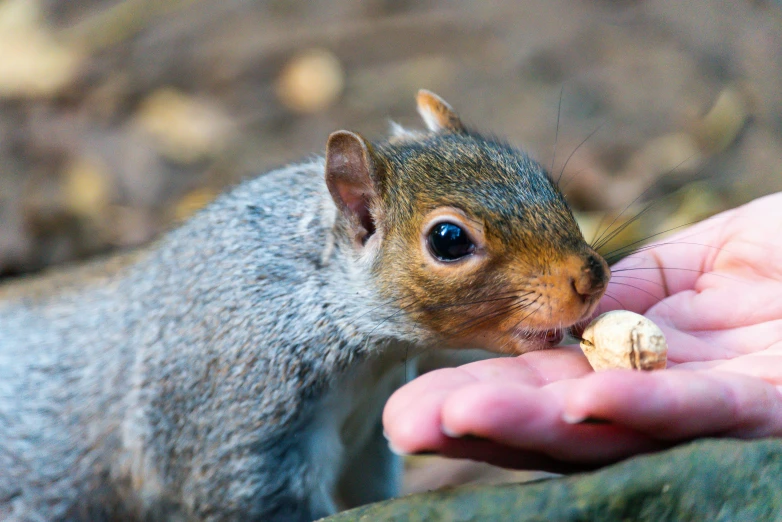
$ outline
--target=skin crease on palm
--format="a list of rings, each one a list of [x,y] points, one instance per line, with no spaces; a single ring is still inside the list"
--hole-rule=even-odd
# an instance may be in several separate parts
[[[687,440],[708,436],[751,438],[782,435],[782,192],[721,214],[628,257],[612,268],[613,277],[599,310],[626,309],[646,315],[664,330],[669,346],[667,370],[652,372],[621,370],[594,373],[577,346],[533,352],[516,357],[485,360],[455,368],[432,371],[408,383],[391,397],[385,408],[383,422],[392,449],[399,453],[436,453],[446,456],[479,460],[506,467],[564,472],[597,467],[637,454],[659,450]]]

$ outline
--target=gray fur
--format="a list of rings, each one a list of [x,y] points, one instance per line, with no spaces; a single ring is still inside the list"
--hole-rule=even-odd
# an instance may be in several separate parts
[[[11,294],[0,301],[0,520],[171,519],[301,521],[327,515],[338,508],[394,494],[396,466],[373,424],[354,420],[378,419],[385,398],[399,383],[406,344],[415,338],[408,324],[377,296],[366,266],[334,234],[337,212],[323,181],[323,160],[282,169],[239,185],[163,240],[133,264],[77,290],[64,286],[43,297]],[[382,476],[366,479],[363,492],[349,472],[356,456],[372,461]]]

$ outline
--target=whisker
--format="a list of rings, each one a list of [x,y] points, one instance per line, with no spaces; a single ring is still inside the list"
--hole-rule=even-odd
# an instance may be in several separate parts
[[[415,298],[412,296],[404,296],[400,298],[391,298],[383,301],[378,305],[373,307],[361,314],[356,317],[356,319],[361,318],[379,309],[383,308],[396,302],[411,301],[411,304],[415,302]],[[405,306],[400,304],[400,308],[403,308]]]
[[[566,167],[573,156],[589,139],[606,125],[606,122],[603,122],[585,138],[581,141],[577,147],[573,150],[567,158],[562,168],[559,176],[557,180],[557,185],[558,187],[563,174]]]
[[[641,246],[634,250],[631,250],[627,252],[619,252],[624,249],[618,249],[612,253],[609,253],[602,256],[610,265],[628,255],[633,255],[660,247],[676,245],[687,245],[703,247],[720,251],[724,251],[724,248],[701,243],[681,241],[672,241],[670,242],[663,242],[650,245]]]
[[[607,233],[618,219],[635,203],[655,186],[657,180],[655,180],[642,192],[627,205],[612,221],[608,226],[605,231],[598,236],[597,241],[600,242],[603,235]],[[609,241],[630,224],[635,221],[644,213],[650,209],[659,202],[671,197],[674,193],[673,193],[656,200],[652,202],[638,214],[626,222],[617,230],[611,233],[603,245]],[[694,156],[692,155],[682,161],[664,174],[667,175],[675,171],[682,165],[691,159]],[[594,243],[593,248],[597,250],[600,246]]]
[[[365,349],[372,338],[372,334],[381,326],[392,319],[405,312],[406,311],[403,307],[399,309],[392,314],[386,317],[379,321],[377,325],[368,333],[364,346]]]
[[[561,108],[562,101],[564,88],[564,83],[560,89],[559,99],[558,104],[556,124],[555,137],[553,152],[552,157],[551,167],[549,171],[553,174],[553,171],[555,163],[556,153],[558,141],[558,135],[560,122]]]
[[[604,257],[610,255],[615,252],[617,252],[648,240],[654,237],[656,237],[678,229],[687,227],[699,223],[703,223],[707,221],[719,217],[718,216],[714,216],[701,220],[696,220],[664,230],[640,239],[616,249],[603,255]],[[611,240],[604,242],[598,247],[593,248],[601,248],[610,242]],[[684,239],[697,235],[697,232],[683,237]]]
[[[623,268],[618,270],[612,271],[612,274],[640,270],[654,270],[658,271],[663,270],[677,270],[697,273],[706,276],[712,276],[727,279],[736,282],[741,282],[740,280],[723,274],[719,274],[712,272],[708,272],[701,270],[687,268],[673,267],[633,267],[629,268]]]
[[[535,313],[537,313],[542,307],[543,305],[542,301],[538,306],[538,307],[533,310],[529,313],[523,317],[514,325],[513,330],[517,330],[522,323]],[[510,339],[505,342],[502,348],[504,352],[504,349],[510,344]],[[529,335],[526,335],[526,338],[529,339]]]
[[[527,295],[532,292],[520,295],[514,293],[507,296],[475,301],[456,303],[443,304],[434,306],[424,307],[421,309],[428,311],[441,310],[456,307],[495,302],[505,300],[515,299]],[[407,305],[400,306],[400,310],[396,311],[388,317],[384,318],[381,322],[389,320],[394,317],[398,316],[400,312],[409,310],[417,301],[414,295],[408,298],[411,302]]]
[[[628,248],[637,244],[642,243],[650,239],[673,231],[682,228],[684,228],[702,221],[703,220],[697,220],[662,231],[658,232],[637,240],[616,249],[612,251],[607,252],[604,257],[608,256],[614,253]],[[605,246],[606,243],[600,246]]]
[[[653,284],[662,288],[665,288],[665,285],[652,281],[643,278],[630,276],[613,276],[612,274],[612,280],[615,279],[629,279],[647,282],[648,283]]]
[[[428,311],[442,310],[449,308],[465,306],[469,306],[477,304],[485,304],[505,300],[521,298],[534,292],[528,292],[525,294],[516,294],[515,292],[510,294],[499,294],[502,296],[487,299],[455,303],[451,303],[438,305],[426,306],[421,309]]]
[[[471,329],[502,315],[530,306],[530,303],[523,301],[518,303],[514,303],[499,309],[494,310],[488,313],[472,318],[466,322],[461,324],[459,328],[455,332],[451,332],[451,336],[457,336]]]
[[[644,214],[650,210],[664,198],[661,198],[652,202],[640,211],[634,216],[618,226],[615,230],[611,232],[602,239],[599,239],[597,243],[592,247],[596,250],[598,250],[609,243],[628,227],[641,218]],[[608,226],[611,227],[618,217]]]
[[[409,383],[408,378],[409,372],[408,365],[409,347],[410,347],[409,343],[406,343],[405,355],[404,360],[404,364],[405,384]]]
[[[445,309],[454,307],[495,302],[512,299],[520,299],[532,293],[528,292],[520,294],[514,292],[507,295],[502,295],[498,297],[458,303],[452,303],[429,307],[429,309]],[[491,318],[486,316],[492,316],[505,313],[517,306],[523,308],[527,304],[523,298],[521,301],[501,308],[494,313],[478,317],[462,325],[463,329],[479,324],[478,321],[487,320]],[[370,341],[374,332],[382,325],[400,314],[409,310],[415,302],[411,302],[409,305],[403,306],[392,314],[380,321],[369,333],[366,340],[367,346]],[[407,380],[410,345],[406,344],[405,355],[403,363],[405,367],[405,378]],[[462,328],[456,332],[451,333],[449,336],[455,336],[462,332]],[[413,355],[415,356],[420,355],[426,351],[426,348]]]
[[[521,301],[514,302],[490,313],[479,316],[468,321],[462,324],[458,330],[447,335],[446,337],[455,337],[470,328],[476,326],[497,316],[513,310],[517,308],[522,309],[529,305],[524,297],[535,292],[527,292],[519,294],[514,292],[512,295],[488,299],[477,300],[469,302],[453,303],[429,307],[432,309],[444,309],[472,304],[478,304],[490,302],[497,302],[511,299],[521,299]],[[373,333],[381,326],[390,320],[407,311],[415,304],[411,302],[409,305],[403,306],[392,314],[382,319],[370,332],[367,337],[366,344],[370,342]],[[409,358],[410,345],[406,345],[405,356],[404,360],[405,370],[407,372],[407,362]],[[426,351],[426,348],[419,353],[414,354],[415,357]]]
[[[615,297],[606,292],[604,295],[604,297],[611,299],[617,303],[621,308],[626,310],[627,308],[624,304]]]
[[[462,326],[450,335],[457,336],[468,330],[490,321],[495,318],[509,313],[524,309],[532,305],[539,300],[541,296],[539,295],[534,301],[530,302],[525,300],[505,307],[477,317],[472,319],[461,325]]]
[[[659,297],[652,293],[637,286],[628,283],[624,283],[612,281],[608,283],[611,284],[615,285],[629,287],[644,293],[658,300],[660,303],[667,295],[662,296],[664,297]]]
[[[612,284],[616,285],[629,287],[646,294],[657,300],[657,303],[667,306],[669,309],[674,310],[672,306],[664,301],[665,297],[669,297],[667,295],[662,298],[659,297],[650,292],[631,284],[615,282],[610,282],[609,285]]]
[[[591,241],[589,243],[590,246],[594,245],[597,239],[598,233],[608,215],[609,214],[603,214],[596,228]]]
[[[565,182],[560,188],[560,191],[564,192],[567,186],[576,178],[583,172],[591,170],[588,166],[577,171],[568,179]]]
[[[677,229],[686,227],[698,223],[704,224],[707,222],[711,221],[713,226],[717,225],[716,221],[723,218],[718,214],[705,219],[691,222],[659,232],[638,240],[616,249],[603,255],[605,257],[609,256],[613,254],[636,244],[641,243],[655,237]],[[704,231],[699,231],[684,235],[681,235],[682,239],[688,239],[702,233]],[[670,244],[674,244],[678,242],[669,241],[671,242],[659,243],[651,245],[646,245],[641,248],[650,248],[657,245]],[[711,248],[717,248],[724,250],[720,247],[710,246]],[[700,246],[709,246],[705,244],[700,244]],[[606,241],[601,247],[607,245]],[[697,245],[699,243],[692,243]]]

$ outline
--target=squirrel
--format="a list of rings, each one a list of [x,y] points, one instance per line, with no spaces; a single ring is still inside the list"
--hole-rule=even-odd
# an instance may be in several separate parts
[[[280,169],[238,184],[149,248],[125,258],[0,288],[0,520],[222,520],[307,521],[345,508],[394,496],[401,472],[400,459],[389,451],[379,420],[384,401],[405,380],[404,357],[434,348],[478,347],[511,355],[546,347],[558,341],[563,329],[590,318],[611,277],[608,265],[585,241],[565,199],[540,164],[504,142],[468,129],[444,99],[422,89],[416,104],[428,130],[412,132],[394,124],[390,138],[373,143],[350,131],[330,134],[324,157]]]

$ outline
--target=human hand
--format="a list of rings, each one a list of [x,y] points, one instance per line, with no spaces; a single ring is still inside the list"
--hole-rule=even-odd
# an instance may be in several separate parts
[[[595,373],[576,346],[528,353],[517,357],[487,360],[424,374],[397,391],[387,403],[382,419],[392,447],[404,453],[436,452],[443,455],[485,461],[507,467],[563,471],[600,466],[639,453],[657,450],[690,439],[706,436],[758,437],[782,435],[782,192],[716,216],[650,248],[645,248],[616,265],[599,312],[625,308],[646,315],[664,330],[669,346],[667,370],[654,372],[619,370]]]

